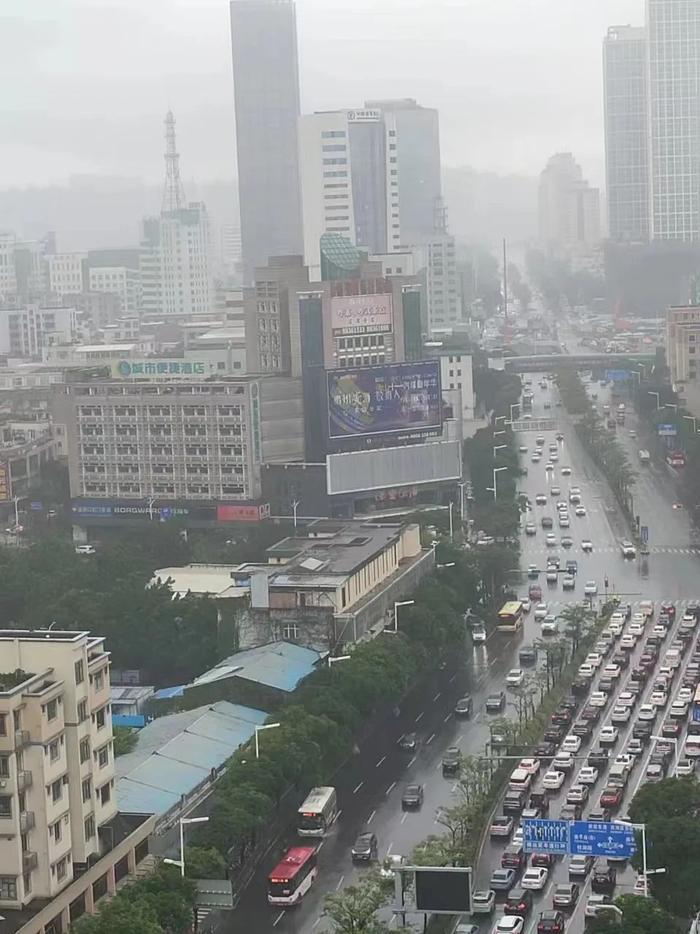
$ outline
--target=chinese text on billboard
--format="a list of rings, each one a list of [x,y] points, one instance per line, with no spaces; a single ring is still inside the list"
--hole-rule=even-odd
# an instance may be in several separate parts
[[[392,294],[382,294],[339,296],[331,298],[331,305],[332,333],[334,337],[352,335],[384,333],[390,332],[392,328]]]

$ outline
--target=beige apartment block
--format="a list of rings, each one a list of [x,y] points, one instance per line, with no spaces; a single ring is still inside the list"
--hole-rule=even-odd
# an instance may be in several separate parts
[[[118,814],[115,790],[113,740],[110,704],[109,657],[102,639],[83,632],[0,630],[0,917],[0,933],[61,934],[103,894],[114,891],[118,880],[135,870],[137,849],[142,859],[148,852],[149,822]],[[121,876],[116,870],[116,861],[122,859]],[[105,879],[94,889],[94,881]]]

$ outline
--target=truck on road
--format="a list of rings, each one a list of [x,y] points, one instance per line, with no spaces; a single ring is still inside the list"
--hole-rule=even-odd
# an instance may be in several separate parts
[[[639,449],[638,454],[639,460],[641,464],[648,465],[650,462],[650,454],[648,450],[644,449]]]

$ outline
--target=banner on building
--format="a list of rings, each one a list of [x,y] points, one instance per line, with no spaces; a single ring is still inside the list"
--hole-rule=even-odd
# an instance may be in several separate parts
[[[9,469],[6,464],[0,463],[0,502],[4,502],[11,499],[11,487],[10,482]]]
[[[336,296],[331,299],[331,322],[333,337],[358,335],[387,333],[392,330],[393,318],[392,296],[390,292],[381,294]]]

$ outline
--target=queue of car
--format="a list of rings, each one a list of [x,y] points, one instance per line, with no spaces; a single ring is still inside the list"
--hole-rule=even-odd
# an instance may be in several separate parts
[[[676,620],[676,606],[663,602],[656,617],[653,601],[643,601],[637,614],[630,605],[619,605],[578,671],[570,693],[553,714],[543,739],[532,755],[516,762],[502,801],[490,824],[490,839],[504,843],[499,866],[493,870],[488,889],[475,893],[474,915],[491,915],[501,906],[503,914],[492,929],[494,934],[523,931],[535,914],[537,934],[563,934],[580,899],[585,899],[584,917],[593,917],[614,898],[618,874],[625,869],[624,861],[597,859],[588,856],[556,857],[546,853],[524,853],[522,820],[535,817],[608,821],[624,814],[623,808],[642,783],[659,781],[667,775],[695,775],[695,760],[700,757],[700,723],[688,722],[689,712],[700,678],[700,638],[693,644],[700,617],[700,606],[691,606],[681,620]],[[566,858],[565,880],[559,867]],[[680,745],[685,728],[689,737]],[[646,655],[652,664],[641,664]],[[637,880],[634,891],[643,891]]]

